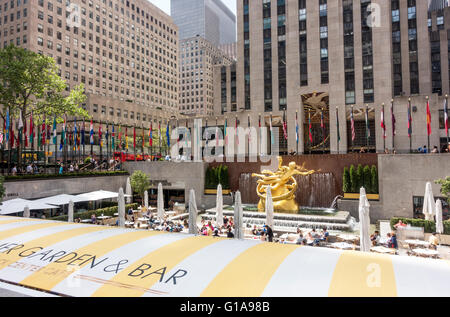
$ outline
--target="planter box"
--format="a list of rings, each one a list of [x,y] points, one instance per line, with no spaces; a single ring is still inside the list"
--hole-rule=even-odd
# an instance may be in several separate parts
[[[344,199],[355,200],[359,200],[360,198],[360,194],[358,193],[345,193],[344,195]],[[380,199],[380,195],[378,194],[367,194],[367,198],[370,200],[378,201]]]
[[[205,189],[204,194],[207,195],[217,195],[217,189]],[[231,190],[227,189],[223,189],[222,191],[223,195],[229,195],[231,192]]]

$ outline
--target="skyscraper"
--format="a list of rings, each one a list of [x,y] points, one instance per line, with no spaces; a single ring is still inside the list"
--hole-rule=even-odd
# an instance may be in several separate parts
[[[171,15],[174,22],[179,28],[179,32],[180,40],[191,38],[198,36],[203,37],[214,45],[227,44],[236,42],[236,16],[223,4],[221,0],[171,0]]]

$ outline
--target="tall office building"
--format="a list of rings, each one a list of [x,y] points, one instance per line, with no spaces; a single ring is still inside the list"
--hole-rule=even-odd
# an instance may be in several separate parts
[[[214,45],[227,44],[236,42],[236,16],[223,4],[221,0],[171,0],[171,16],[179,29],[180,40],[191,38],[198,36],[203,37]]]
[[[449,93],[449,13],[446,1],[392,0],[237,0],[238,43],[237,48],[238,61],[236,66],[237,98],[236,106],[230,106],[228,96],[223,96],[223,102],[215,102],[215,114],[245,123],[249,120],[253,126],[257,126],[260,114],[264,125],[269,126],[271,120],[274,127],[279,130],[281,152],[295,151],[302,153],[344,153],[365,147],[372,151],[383,151],[385,147],[400,152],[409,152],[410,147],[416,149],[428,143],[426,104],[429,97],[432,118],[430,146],[443,146],[446,140],[443,122],[444,95]],[[223,68],[222,82],[215,83],[215,90],[230,86],[228,70]],[[386,132],[381,127],[381,114],[384,104]],[[408,108],[411,112],[412,134],[408,134]],[[282,131],[282,123],[285,118],[288,128],[286,140]],[[391,118],[391,100],[396,123],[394,128]],[[299,126],[298,143],[296,135],[296,121]],[[232,94],[231,89],[223,89],[224,94]]]
[[[66,80],[70,87],[83,83],[88,97],[85,107],[96,121],[111,122],[148,127],[151,121],[165,121],[178,114],[178,29],[169,16],[145,0],[71,0],[9,0],[1,1],[0,14],[0,43],[2,47],[12,44],[53,57],[60,69],[60,75]]]
[[[210,116],[214,114],[214,100],[220,97],[214,94],[214,79],[213,74],[215,65],[228,65],[232,63],[232,58],[228,57],[224,52],[202,37],[198,36],[180,41],[180,59],[179,100],[179,109],[181,114],[189,116]]]

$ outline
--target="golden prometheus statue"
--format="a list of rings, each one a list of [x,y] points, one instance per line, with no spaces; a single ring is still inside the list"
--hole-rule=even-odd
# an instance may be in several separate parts
[[[299,207],[295,200],[295,194],[298,187],[298,183],[294,177],[296,175],[307,176],[315,173],[316,171],[312,170],[308,170],[303,166],[298,166],[295,162],[291,162],[288,166],[282,166],[283,159],[278,156],[278,170],[274,172],[267,170],[262,171],[262,174],[252,174],[252,177],[259,178],[257,182],[258,183],[256,191],[260,199],[258,206],[258,210],[264,212],[265,208],[266,195],[268,186],[272,187],[271,188],[273,203],[275,212],[295,212],[299,210]]]

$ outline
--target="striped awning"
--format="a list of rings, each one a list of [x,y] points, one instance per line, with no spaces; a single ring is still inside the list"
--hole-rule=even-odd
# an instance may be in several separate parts
[[[216,297],[303,296],[413,296],[417,297],[438,296],[450,296],[450,261],[424,259],[289,245],[274,244],[257,241],[243,241],[160,232],[131,230],[89,225],[9,217],[0,217],[0,280],[15,284],[68,296],[151,296],[155,297],[166,296],[189,297],[207,296]]]

